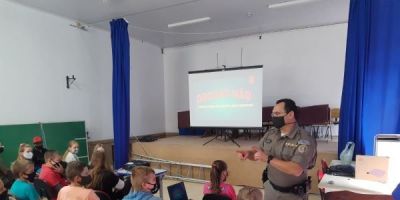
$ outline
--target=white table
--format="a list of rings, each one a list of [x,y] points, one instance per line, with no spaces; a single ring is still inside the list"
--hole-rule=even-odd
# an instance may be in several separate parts
[[[325,193],[329,192],[338,191],[349,191],[357,193],[366,194],[376,194],[391,195],[394,189],[396,188],[397,184],[384,183],[372,181],[362,180],[346,177],[340,176],[336,176],[325,174],[322,179],[318,185],[319,188],[325,190]]]
[[[318,185],[319,188],[325,190],[325,193],[329,192],[338,191],[349,191],[357,193],[366,194],[374,194],[391,195],[393,191],[397,186],[398,183],[389,183],[391,182],[384,183],[372,181],[362,180],[348,177],[325,174],[322,179]],[[330,166],[342,164],[342,162],[338,160],[332,160]],[[355,168],[355,161],[350,164]]]
[[[168,170],[162,169],[154,169],[156,177],[158,177],[160,181],[160,189],[159,187],[160,198],[163,199],[163,179],[167,171]],[[116,169],[116,173],[121,176],[129,176],[131,175],[131,171],[126,170],[122,168],[121,168],[117,170]]]

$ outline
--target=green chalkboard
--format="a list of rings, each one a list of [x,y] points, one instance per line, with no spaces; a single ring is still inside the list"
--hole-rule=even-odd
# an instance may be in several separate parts
[[[43,130],[48,149],[56,150],[62,155],[63,155],[68,146],[68,142],[71,140],[76,140],[79,144],[79,151],[78,155],[79,159],[83,162],[88,163],[87,142],[86,137],[85,126],[84,122],[66,122],[62,123],[47,123],[43,124]]]
[[[75,139],[80,144],[78,156],[79,156],[81,161],[88,164],[87,140],[86,139],[85,124],[82,120],[78,122],[70,122],[48,123],[23,124],[15,125],[0,125],[0,142],[5,146],[5,150],[0,156],[3,163],[8,166],[16,159],[19,146],[20,143],[27,143],[33,146],[32,141],[33,136],[42,136],[44,142],[47,146],[48,149],[53,149],[58,151],[62,156],[66,149],[68,145],[68,141]]]
[[[4,151],[0,156],[4,162],[5,166],[9,167],[11,162],[15,160],[16,160],[19,147],[20,143],[26,143],[31,144],[32,142],[32,138],[37,135],[41,135],[41,130],[39,124],[23,124],[19,125],[4,125],[0,126],[0,142],[5,146],[5,150]]]

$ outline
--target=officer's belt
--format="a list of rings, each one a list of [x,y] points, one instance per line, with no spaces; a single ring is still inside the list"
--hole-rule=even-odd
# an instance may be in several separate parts
[[[299,195],[301,195],[307,193],[307,187],[310,182],[309,178],[302,183],[293,185],[294,186],[286,187],[282,187],[275,184],[270,180],[269,181],[269,182],[274,189],[275,190],[276,190],[283,193],[293,193]]]

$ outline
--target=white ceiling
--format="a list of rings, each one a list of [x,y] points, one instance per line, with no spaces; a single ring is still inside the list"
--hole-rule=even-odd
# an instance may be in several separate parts
[[[164,48],[235,37],[246,35],[324,25],[347,22],[349,6],[349,0],[317,0],[306,3],[271,9],[266,5],[290,0],[9,0],[31,7],[79,21],[87,25],[109,30],[109,21],[114,18],[123,17],[129,21],[129,29],[130,35],[137,39],[149,42]],[[167,28],[169,24],[203,17],[211,17],[211,21],[173,28]]]

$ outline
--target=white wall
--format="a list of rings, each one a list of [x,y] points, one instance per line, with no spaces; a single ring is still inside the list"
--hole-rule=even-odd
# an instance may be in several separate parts
[[[112,62],[110,32],[90,28],[87,32],[79,30],[69,26],[73,21],[6,1],[0,1],[0,124],[14,124],[27,123],[73,121],[82,120],[86,121],[86,128],[92,140],[113,138],[112,117]],[[165,121],[164,116],[163,60],[159,47],[131,39],[131,135],[140,135],[164,132]],[[73,75],[77,78],[70,90],[66,89],[65,75]]]
[[[162,56],[158,47],[147,43],[131,39],[131,135],[143,135],[164,132],[177,132],[177,112],[189,109],[188,96],[187,71],[215,68],[217,63],[215,54],[219,53],[219,65],[240,66],[240,51],[243,47],[243,65],[264,65],[264,89],[263,106],[272,105],[277,98],[288,97],[295,99],[300,106],[327,103],[334,107],[339,107],[342,86],[347,25],[346,24],[264,34],[260,41],[257,35],[184,47],[168,48]],[[110,32],[91,28],[86,32],[68,26],[74,21],[29,8],[7,1],[0,1],[0,124],[10,124],[85,120],[92,140],[113,138],[111,85],[112,81],[112,66]],[[65,76],[73,74],[78,78],[69,91],[65,87]]]
[[[225,65],[229,67],[240,66],[241,60],[241,48],[243,48],[243,66],[256,65],[264,65],[263,106],[272,106],[277,99],[287,97],[294,99],[299,106],[306,106],[320,104],[328,104],[332,107],[340,107],[340,102],[344,69],[344,63],[347,32],[347,24],[334,25],[264,34],[261,40],[256,35],[252,36],[207,43],[166,49],[164,54],[165,106],[166,132],[177,132],[177,111],[189,110],[188,93],[188,82],[187,75],[188,71],[217,68],[217,52],[219,56],[219,65]]]
[[[134,69],[131,74],[131,105],[133,105],[133,110],[131,112],[131,131],[133,127],[134,135],[146,135],[156,133],[161,133],[165,132],[164,94],[163,60],[160,48],[146,43],[139,42],[135,42],[133,52],[133,61],[131,58],[131,64]]]

